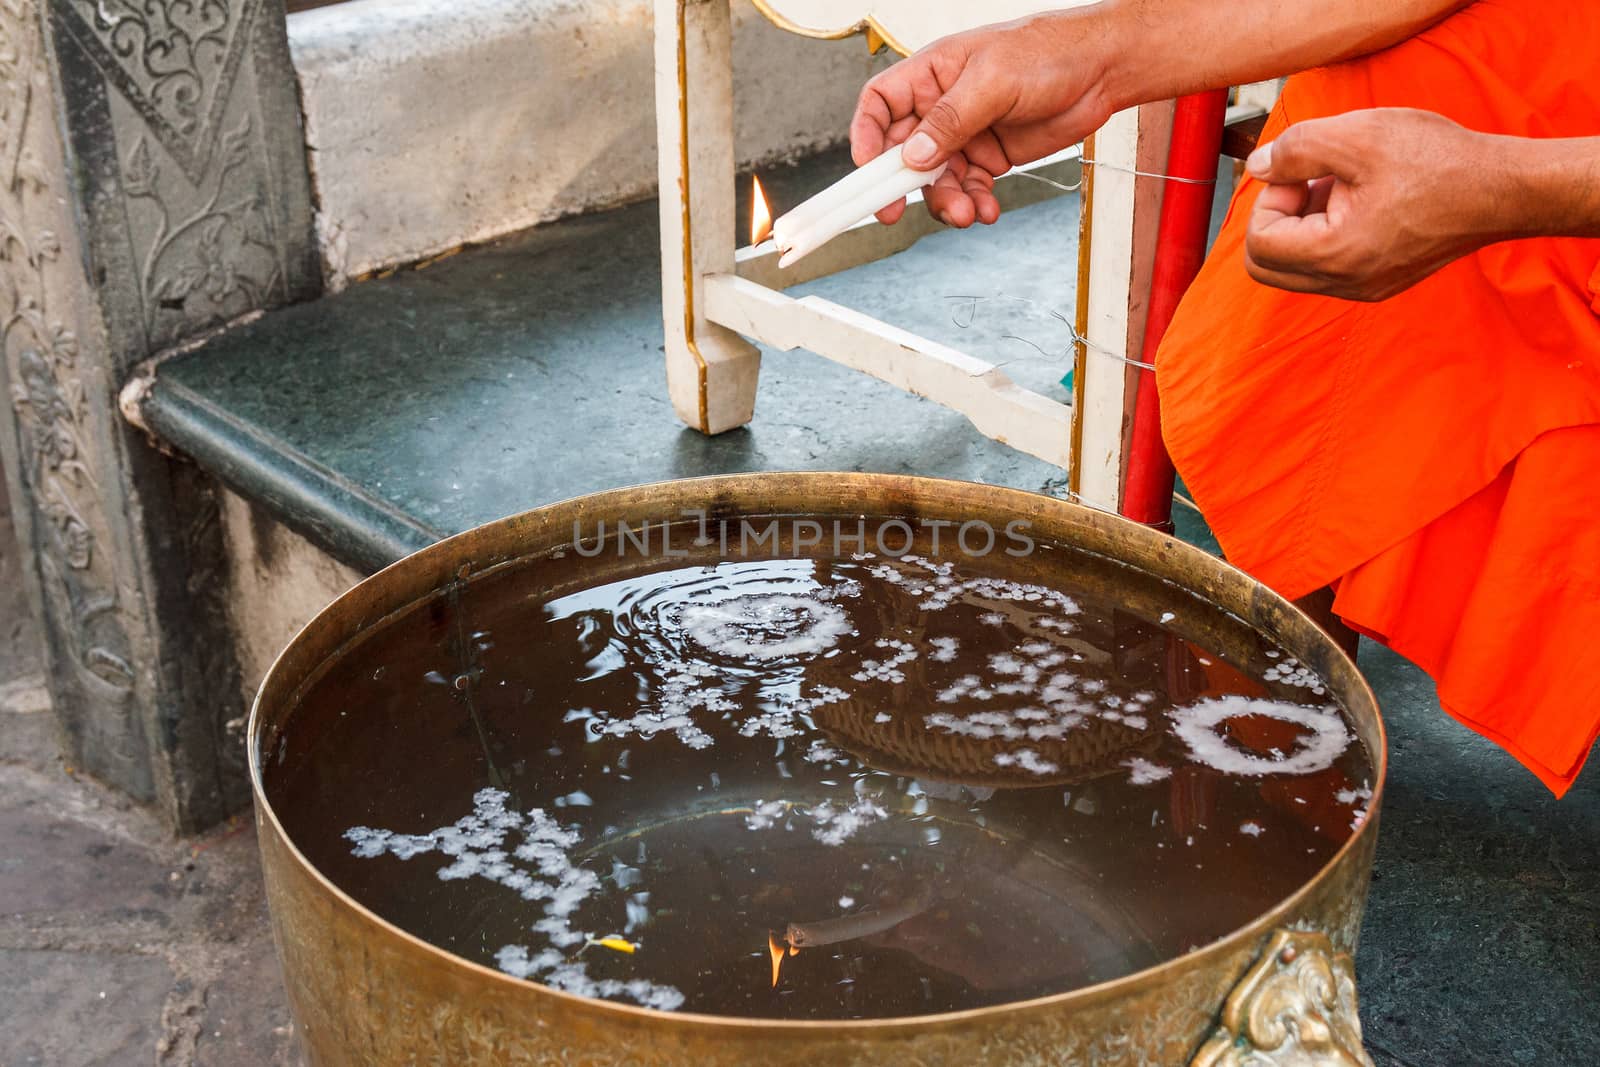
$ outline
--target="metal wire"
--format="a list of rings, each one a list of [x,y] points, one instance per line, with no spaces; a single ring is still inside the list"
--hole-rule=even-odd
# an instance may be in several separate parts
[[[1077,192],[1081,190],[1083,183],[1082,177],[1078,182],[1069,185],[1029,171],[1021,170],[1014,170],[1011,176],[1024,178],[1045,184],[1064,192]]]
[[[1153,364],[1110,351],[1089,340],[1078,331],[1071,320],[1058,310],[1030,299],[1002,294],[991,296],[953,294],[945,296],[947,300],[962,302],[952,313],[952,322],[960,329],[970,328],[975,320],[978,304],[986,301],[1003,300],[1024,304],[1041,309],[1060,322],[1074,344],[1082,345],[1086,350],[1121,363],[1143,369],[1154,370]],[[1054,353],[1033,341],[1013,334],[1005,334],[1002,338],[1020,341],[1032,347],[1047,359],[1067,359],[1069,352]],[[965,322],[960,318],[963,307],[967,312]]]
[[[1007,300],[1042,309],[1062,324],[1075,344],[1080,345],[1087,351],[1136,368],[1155,371],[1154,365],[1103,348],[1082,335],[1063,313],[1031,299],[1001,294],[993,297],[954,294],[945,296],[947,300],[961,302],[952,313],[952,321],[960,329],[970,328],[975,320],[978,304],[987,300]],[[1216,178],[1198,179],[1124,167],[1080,156],[1080,164],[1085,167],[1096,166],[1142,178],[1149,178],[1201,186],[1215,186]],[[1083,180],[1069,185],[1030,172],[1018,170],[1015,175],[1046,184],[1064,192],[1081,191]],[[1067,359],[1071,352],[1053,353],[1030,339],[1014,334],[1003,334],[1002,339],[1019,341],[1030,346],[1047,359]],[[1067,500],[1099,511],[1115,513],[1070,489],[1063,489],[1060,494]],[[1200,508],[1190,497],[1175,490],[1172,500],[1200,515]],[[962,306],[967,310],[965,322],[961,318]]]
[[[1106,169],[1139,177],[1153,178],[1185,184],[1212,186],[1216,185],[1216,178],[1201,179],[1177,176],[1158,172],[1150,172],[1142,171],[1088,158],[1082,158],[1080,162],[1085,166],[1099,166]]]

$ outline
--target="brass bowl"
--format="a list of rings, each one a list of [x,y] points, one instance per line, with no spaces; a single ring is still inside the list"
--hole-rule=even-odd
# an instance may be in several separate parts
[[[1386,767],[1385,735],[1374,696],[1348,657],[1306,615],[1247,575],[1167,535],[1105,513],[1036,494],[968,483],[876,474],[778,473],[687,480],[616,490],[555,504],[481,526],[416,553],[352,588],[304,628],[270,669],[257,696],[248,731],[255,813],[272,920],[292,1011],[312,1064],[539,1064],[632,1065],[1003,1064],[1241,1064],[1254,1049],[1281,1063],[1363,1063],[1350,964],[1366,899]],[[309,684],[360,644],[364,632],[415,606],[571,543],[575,528],[592,529],[599,520],[655,523],[699,508],[716,516],[901,517],[1028,522],[1031,536],[1113,559],[1173,583],[1218,611],[1236,616],[1325,679],[1373,760],[1373,793],[1365,821],[1313,879],[1256,920],[1205,947],[1119,979],[1057,995],[962,1012],[881,1020],[799,1022],[669,1013],[570,995],[461,959],[379,918],[318,873],[289,839],[262,786],[263,752],[271,752]],[[594,559],[594,580],[621,564]]]

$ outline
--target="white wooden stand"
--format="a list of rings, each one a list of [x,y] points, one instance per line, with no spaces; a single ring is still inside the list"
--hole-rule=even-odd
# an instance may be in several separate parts
[[[743,337],[705,318],[702,278],[733,269],[736,245],[730,12],[728,0],[656,0],[655,58],[660,181],[663,301],[668,389],[675,411],[685,423],[711,435],[745,425],[752,418],[760,361],[759,351]]]
[[[1135,369],[1125,361],[1139,352],[1163,182],[1135,176],[1163,171],[1171,132],[1171,103],[1150,105],[1117,114],[1090,142],[1079,253],[1078,331],[1081,337],[1071,406],[1022,388],[994,365],[817,297],[792,298],[783,289],[893,254],[941,227],[924,212],[910,211],[892,228],[868,219],[785,271],[772,247],[736,249],[729,0],[656,0],[656,65],[666,352],[669,393],[682,420],[708,434],[741,426],[752,418],[760,355],[746,337],[785,351],[801,347],[959,411],[985,435],[1069,470],[1069,490],[1088,504],[1114,510],[1120,502],[1124,453],[1133,411]],[[756,5],[780,28],[822,39],[864,33],[871,48],[887,44],[903,53],[970,26],[1072,5],[1072,0],[991,0],[980,8],[900,0],[758,0]],[[1005,210],[1059,194],[1014,173],[998,179],[995,192]],[[1076,148],[1024,168],[1067,185],[1077,181],[1082,153]]]
[[[1164,183],[1139,176],[1163,172],[1171,135],[1173,104],[1167,101],[1117,113],[1085,145],[1093,165],[1086,167],[1079,249],[1078,310],[1076,327],[1080,337],[1076,367],[1069,487],[1082,502],[1116,511],[1121,501],[1125,446],[1130,436],[1138,368],[1125,361],[1140,354]]]

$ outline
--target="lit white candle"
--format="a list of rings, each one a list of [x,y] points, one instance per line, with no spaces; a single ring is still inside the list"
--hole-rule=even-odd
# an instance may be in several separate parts
[[[779,218],[772,224],[772,236],[781,252],[779,267],[787,267],[860,221],[921,187],[932,184],[946,169],[945,163],[932,170],[917,171],[903,162],[901,147],[896,146],[822,191]]]

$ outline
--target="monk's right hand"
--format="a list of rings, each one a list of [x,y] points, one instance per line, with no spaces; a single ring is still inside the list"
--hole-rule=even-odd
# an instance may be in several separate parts
[[[1104,85],[1108,36],[1080,14],[1069,10],[945,37],[869,80],[860,95],[850,132],[853,159],[860,166],[902,141],[907,164],[928,170],[949,159],[950,167],[924,195],[930,212],[949,225],[965,228],[977,221],[993,223],[1001,211],[993,193],[993,179],[1016,165],[1036,160],[1080,141],[1108,119],[1113,109]],[[905,204],[901,201],[877,213],[881,222],[893,223],[902,216]]]

